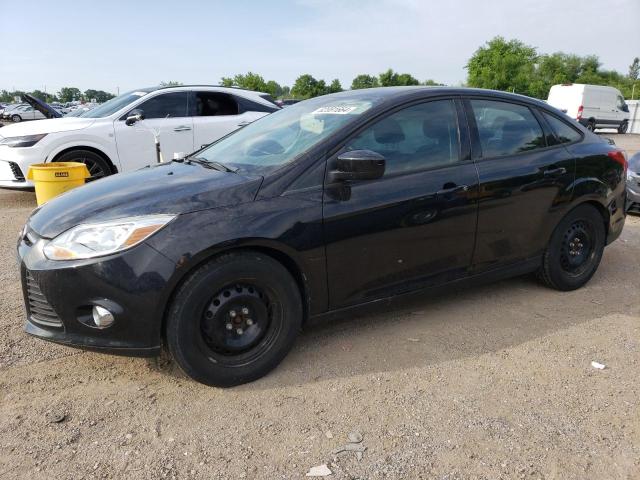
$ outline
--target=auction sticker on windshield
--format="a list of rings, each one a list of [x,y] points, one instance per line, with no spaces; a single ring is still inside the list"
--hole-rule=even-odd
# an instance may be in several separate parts
[[[352,112],[358,108],[357,106],[349,105],[336,105],[332,106],[327,106],[321,107],[310,113],[313,114],[337,114],[341,115],[348,114]]]

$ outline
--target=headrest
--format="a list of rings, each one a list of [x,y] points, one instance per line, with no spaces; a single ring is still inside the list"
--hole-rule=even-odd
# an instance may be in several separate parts
[[[373,131],[376,142],[382,144],[396,144],[405,140],[405,135],[399,123],[390,117],[379,122],[374,126]]]

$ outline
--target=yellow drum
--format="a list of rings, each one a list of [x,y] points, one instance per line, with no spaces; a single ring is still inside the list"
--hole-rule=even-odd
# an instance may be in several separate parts
[[[68,190],[81,186],[85,183],[85,179],[91,176],[85,164],[77,162],[54,162],[52,163],[32,164],[29,168],[27,175],[27,179],[32,180],[35,185],[37,204],[40,205]]]

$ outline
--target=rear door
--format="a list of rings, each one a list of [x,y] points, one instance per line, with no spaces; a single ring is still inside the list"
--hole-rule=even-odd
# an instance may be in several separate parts
[[[469,98],[465,102],[472,129],[472,137],[479,177],[479,202],[477,242],[473,261],[474,269],[478,271],[490,269],[498,265],[530,259],[542,253],[553,229],[565,212],[566,205],[570,201],[575,171],[575,163],[567,149],[550,141],[548,127],[537,110],[526,105],[488,98]]]
[[[141,110],[145,119],[132,125],[126,125],[125,121],[130,112],[128,112],[120,118],[114,121],[114,129],[118,153],[123,170],[128,171],[151,165],[157,162],[155,142],[154,137],[158,136],[164,161],[172,160],[174,153],[180,152],[189,153],[194,150],[193,122],[188,113],[188,104],[189,92],[165,92],[150,98],[135,108]]]
[[[194,145],[196,150],[224,136],[253,121],[253,118],[248,115],[241,113],[237,100],[233,95],[224,92],[208,91],[197,91],[192,93],[191,112],[193,116],[194,136]]]
[[[462,108],[453,98],[428,101],[398,109],[380,119],[376,119],[349,140],[329,160],[327,169],[331,169],[339,153],[348,150],[373,150],[386,158],[386,169],[383,177],[377,180],[325,185],[324,206],[324,224],[330,305],[334,308],[389,296],[466,275],[472,256],[475,236],[477,213],[475,194],[477,187],[477,171],[469,156],[468,132]]]

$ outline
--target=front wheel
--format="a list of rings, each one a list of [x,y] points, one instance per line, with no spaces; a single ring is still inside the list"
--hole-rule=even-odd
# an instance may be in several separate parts
[[[11,118],[12,122],[17,123],[21,122],[22,120],[22,118],[18,115],[13,115]]]
[[[75,162],[84,163],[89,171],[90,176],[86,181],[92,181],[102,178],[111,174],[111,170],[106,160],[96,153],[88,150],[78,149],[65,153],[55,160],[55,162]]]
[[[560,223],[555,230],[544,254],[542,264],[538,273],[543,282],[550,287],[558,290],[567,291],[579,288],[588,282],[597,270],[604,250],[605,240],[605,229],[603,217],[594,206],[582,205],[571,211]]]
[[[225,387],[246,383],[260,378],[277,366],[290,350],[301,328],[302,322],[302,302],[298,286],[285,267],[270,257],[254,252],[239,252],[221,255],[196,270],[179,289],[167,315],[166,338],[169,351],[180,367],[192,378],[207,385]]]
[[[628,123],[629,122],[625,121],[621,123],[618,129],[618,133],[620,134],[624,134],[627,132],[628,128]]]

